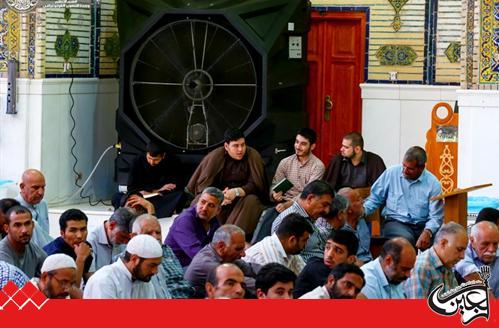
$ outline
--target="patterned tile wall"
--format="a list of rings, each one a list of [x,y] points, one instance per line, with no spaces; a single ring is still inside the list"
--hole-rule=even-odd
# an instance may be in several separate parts
[[[111,75],[115,75],[118,69],[118,61],[120,53],[120,49],[119,38],[116,19],[117,18],[116,9],[116,0],[101,0],[100,21],[100,57],[99,74],[102,76]]]
[[[435,66],[436,68],[435,81],[444,83],[449,82],[459,83],[460,79],[461,38],[463,29],[461,7],[462,0],[438,0],[438,12],[436,32],[436,51]]]

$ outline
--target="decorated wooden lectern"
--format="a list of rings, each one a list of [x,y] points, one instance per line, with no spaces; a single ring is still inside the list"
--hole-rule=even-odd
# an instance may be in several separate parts
[[[459,115],[454,111],[450,105],[444,102],[439,102],[432,108],[432,122],[431,127],[427,132],[426,137],[427,141],[425,146],[428,158],[427,165],[427,169],[435,175],[441,184],[442,190],[442,194],[430,200],[438,200],[442,199],[444,202],[444,222],[455,221],[466,227],[468,214],[467,209],[468,192],[491,186],[493,184],[486,184],[478,185],[463,189],[457,188],[458,131]]]
[[[445,192],[438,196],[431,199],[432,200],[444,200],[444,222],[447,223],[450,221],[453,221],[458,223],[465,227],[467,226],[467,220],[468,216],[467,207],[467,194],[472,191],[491,186],[493,185],[490,183],[475,186],[463,189],[456,189],[450,192],[446,193]]]

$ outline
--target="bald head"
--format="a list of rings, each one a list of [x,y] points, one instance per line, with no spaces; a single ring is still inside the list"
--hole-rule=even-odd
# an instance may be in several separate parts
[[[380,254],[380,263],[387,279],[392,284],[399,284],[408,278],[411,270],[414,266],[416,259],[416,251],[410,242],[404,238],[400,237],[396,237],[385,242]]]
[[[472,247],[477,254],[479,258],[483,263],[488,264],[493,263],[495,259],[499,241],[499,231],[498,227],[494,223],[487,221],[482,221],[477,223],[472,227],[470,237],[470,242]]]
[[[143,214],[136,218],[133,224],[132,229],[132,233],[136,235],[143,234],[150,235],[156,239],[160,242],[162,242],[161,226],[158,220],[155,216],[148,214]]]
[[[347,210],[347,215],[350,222],[352,219],[357,220],[361,217],[363,213],[362,198],[357,190],[347,187],[340,189],[337,194],[342,196],[348,199],[349,203]]]
[[[22,197],[28,204],[35,205],[39,203],[43,199],[45,190],[45,179],[42,173],[35,169],[27,169],[22,175],[20,186],[20,193]]]

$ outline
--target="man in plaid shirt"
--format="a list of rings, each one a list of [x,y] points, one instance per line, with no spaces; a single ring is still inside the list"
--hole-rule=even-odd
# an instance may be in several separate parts
[[[465,228],[455,222],[450,222],[441,226],[436,235],[433,246],[417,256],[416,262],[410,277],[404,284],[404,290],[407,298],[427,298],[431,291],[441,284],[444,284],[443,293],[458,286],[453,270],[454,265],[464,258],[464,253],[468,243],[468,239]]]

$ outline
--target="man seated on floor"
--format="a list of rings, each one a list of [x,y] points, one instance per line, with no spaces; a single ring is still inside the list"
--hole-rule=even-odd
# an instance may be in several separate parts
[[[48,209],[46,201],[43,199],[46,185],[44,175],[39,171],[35,169],[29,169],[24,171],[21,178],[20,187],[20,194],[15,198],[19,203],[30,210],[34,224],[32,239],[33,242],[41,248],[54,239],[49,234],[49,220]]]
[[[381,157],[374,153],[364,150],[364,141],[362,135],[357,132],[351,132],[343,137],[340,153],[333,157],[330,162],[326,173],[324,179],[332,185],[335,191],[345,187],[358,188],[370,187],[386,169],[385,165]]]
[[[280,214],[273,223],[272,228],[272,233],[275,232],[285,217],[292,213],[298,214],[307,218],[313,227],[314,231],[311,235],[305,248],[301,255],[306,263],[310,257],[316,256],[321,257],[323,254],[325,245],[329,232],[315,225],[315,221],[320,217],[329,214],[331,204],[334,196],[334,192],[331,187],[327,182],[320,180],[315,180],[306,185],[298,200],[294,201],[292,206],[287,209]]]
[[[19,288],[22,288],[29,280],[25,273],[17,267],[6,262],[0,260],[0,290],[11,281]]]
[[[33,223],[31,211],[25,207],[19,205],[9,209],[6,215],[6,222],[3,229],[7,232],[7,236],[0,241],[0,261],[4,261],[13,265],[20,269],[30,278],[39,277],[41,273],[40,271],[44,260],[47,256],[43,250],[31,240],[33,232],[34,223]]]
[[[258,151],[246,145],[245,137],[242,131],[238,129],[230,129],[225,132],[225,141],[224,146],[215,149],[205,156],[192,176],[186,188],[188,192],[196,197],[191,204],[196,204],[201,193],[206,187],[213,186],[223,190],[224,196],[221,212],[217,216],[221,224],[233,224],[242,228],[246,232],[249,241],[263,210],[263,204],[268,198],[268,191],[264,169],[264,163]]]
[[[437,233],[432,247],[417,256],[416,262],[410,276],[404,283],[404,290],[407,298],[411,298],[426,299],[431,291],[443,283],[442,294],[458,286],[453,270],[454,265],[464,258],[464,253],[466,249],[468,241],[465,228],[454,222],[450,222],[441,226]]]
[[[236,265],[231,263],[222,263],[209,271],[206,278],[205,288],[207,297],[209,299],[242,299],[245,295],[245,290],[244,275],[240,268]]]
[[[472,226],[469,238],[469,244],[465,252],[464,259],[456,264],[455,270],[464,281],[478,280],[482,280],[478,273],[481,266],[489,266],[491,275],[488,281],[489,286],[496,298],[499,298],[499,255],[497,252],[499,240],[499,230],[496,224],[488,221],[481,221]]]
[[[154,287],[150,281],[153,275],[157,273],[163,258],[163,252],[160,244],[154,237],[144,234],[133,237],[127,244],[124,256],[120,258],[114,263],[103,267],[97,271],[90,278],[84,290],[84,298],[91,299],[151,299],[156,298]]]
[[[32,278],[31,281],[47,298],[54,299],[64,299],[68,298],[75,299],[82,299],[82,292],[76,282],[76,263],[71,257],[65,254],[54,254],[47,257],[42,265],[40,278]]]
[[[163,253],[161,265],[158,268],[158,273],[152,277],[151,281],[154,286],[156,294],[156,298],[161,299],[167,299],[190,298],[194,295],[194,290],[190,285],[190,283],[184,279],[183,275],[184,273],[180,263],[168,245],[162,245],[162,249]],[[153,237],[161,244],[162,236],[160,223],[156,217],[148,214],[143,214],[138,217],[135,220],[132,227],[132,236],[143,234],[149,235]]]
[[[402,299],[406,298],[403,289],[402,282],[409,278],[411,271],[414,266],[416,259],[416,252],[413,246],[407,240],[402,237],[396,237],[385,242],[378,258],[362,266],[361,269],[364,272],[366,284],[362,290],[358,298],[365,297],[371,299]]]
[[[358,263],[355,263],[359,266],[372,260],[372,256],[370,250],[371,234],[363,215],[362,198],[357,190],[346,187],[339,190],[338,194],[346,197],[349,201],[349,205],[346,212],[346,222],[342,229],[351,231],[355,234],[359,241],[359,248],[357,254]]]
[[[274,234],[265,238],[249,248],[245,251],[246,255],[242,259],[247,262],[252,263],[256,263],[262,266],[269,263],[280,263],[298,275],[305,266],[305,262],[299,255],[304,249],[313,230],[309,220],[298,214],[292,213],[284,218]]]
[[[189,281],[196,291],[195,298],[205,298],[205,285],[208,272],[222,263],[233,263],[239,266],[246,277],[251,278],[245,280],[249,288],[254,288],[254,278],[260,266],[253,264],[249,264],[239,259],[245,255],[245,234],[243,230],[237,226],[225,224],[218,228],[215,232],[212,242],[199,251],[194,257],[191,263],[184,274],[184,278]]]
[[[109,219],[104,222],[90,233],[87,239],[91,246],[93,251],[93,255],[95,259],[95,269],[97,270],[106,265],[113,263],[113,257],[122,252],[122,250],[119,246],[127,243],[130,239],[131,225],[136,216],[135,212],[131,209],[127,208],[118,208],[111,216]]]
[[[3,198],[5,199],[0,199],[0,240],[4,238],[7,234],[5,230],[4,229],[4,224],[6,223],[6,219],[5,217],[8,210],[12,207],[20,204],[17,200],[10,198]]]
[[[260,299],[293,299],[293,290],[296,278],[296,274],[283,265],[276,263],[268,263],[261,268],[256,277],[255,285],[257,298]]]
[[[176,173],[178,169],[178,162],[174,156],[167,155],[163,148],[156,143],[151,141],[146,145],[146,154],[137,156],[131,166],[127,187],[128,192],[139,192],[145,196],[152,196],[149,200],[154,205],[157,217],[170,217],[174,212],[178,205],[182,202],[183,188],[179,184]],[[155,194],[159,195],[153,196]]]
[[[88,219],[85,213],[77,209],[69,209],[62,213],[59,219],[59,223],[61,236],[57,238],[43,248],[47,255],[62,253],[71,257],[76,263],[76,283],[79,287],[83,280],[85,283],[95,270],[91,266],[93,262],[92,249],[89,243],[86,241],[88,233],[87,227]]]
[[[345,230],[340,230],[336,231],[332,231],[327,240],[324,252],[323,257],[312,257],[299,275],[296,281],[296,286],[293,293],[296,299],[316,288],[325,284],[330,273],[333,268],[342,263],[353,264],[356,262],[356,254],[358,249],[359,241],[353,232]]]
[[[267,209],[267,210],[260,220],[261,221],[257,227],[258,235],[253,238],[252,243],[254,244],[270,234],[272,223],[281,212],[291,206],[294,200],[297,200],[304,187],[310,182],[321,179],[325,171],[325,167],[321,160],[311,153],[315,149],[317,138],[316,132],[309,128],[301,128],[297,133],[294,145],[295,154],[281,160],[272,181],[271,194],[271,201],[278,203],[275,207]],[[287,192],[274,192],[273,187],[284,179],[286,179],[294,185]]]
[[[214,186],[205,188],[196,204],[185,210],[174,220],[170,228],[167,236],[165,242],[171,248],[183,267],[187,267],[191,262],[193,257],[205,246],[210,243],[213,238],[214,233],[220,225],[216,217],[220,211],[224,198],[222,191]]]
[[[365,283],[363,271],[358,266],[351,264],[344,264],[346,263],[338,265],[332,269],[328,277],[326,284],[318,287],[313,290],[312,291],[301,296],[300,299],[356,299]]]
[[[415,146],[408,149],[404,156],[402,165],[393,166],[386,170],[372,186],[370,195],[364,203],[364,211],[366,215],[372,214],[374,210],[385,204],[382,213],[384,217],[382,232],[384,238],[403,237],[413,244],[416,248],[424,250],[430,246],[432,238],[439,228],[443,221],[443,200],[432,201],[431,198],[440,195],[442,190],[438,179],[424,167],[427,161],[426,152],[421,147]]]

